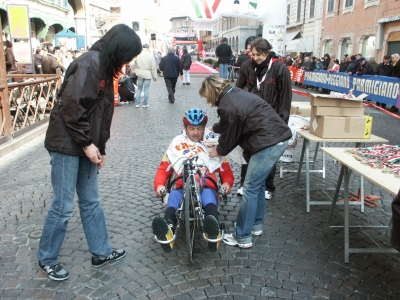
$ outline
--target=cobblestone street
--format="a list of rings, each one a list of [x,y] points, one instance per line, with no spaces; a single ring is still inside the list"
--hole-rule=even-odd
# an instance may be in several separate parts
[[[193,77],[189,86],[178,80],[174,104],[169,103],[163,78],[159,77],[157,82],[152,82],[148,108],[135,108],[135,104],[126,104],[115,109],[110,141],[107,144],[106,164],[99,174],[100,193],[112,246],[126,249],[127,257],[98,269],[91,268],[91,259],[76,203],[73,216],[69,223],[68,232],[60,253],[59,262],[71,275],[65,282],[53,282],[38,268],[36,254],[42,227],[52,199],[49,156],[43,146],[44,134],[14,151],[0,158],[0,299],[11,299],[228,299],[400,299],[400,254],[351,254],[349,264],[344,263],[343,229],[330,229],[326,238],[323,233],[330,205],[312,205],[310,214],[306,212],[305,191],[294,193],[296,173],[284,173],[283,178],[275,177],[276,192],[269,201],[262,236],[253,238],[253,248],[243,249],[222,244],[216,253],[210,253],[205,242],[198,236],[195,245],[195,264],[188,264],[184,236],[178,239],[172,252],[167,255],[153,239],[151,224],[153,217],[163,215],[163,208],[153,189],[153,178],[162,157],[172,138],[181,132],[183,111],[193,107],[205,109],[209,116],[209,125],[218,122],[216,110],[197,94],[203,77]],[[366,207],[363,214],[357,205],[350,208],[350,224],[389,225],[392,196],[365,180],[365,194],[375,194],[383,197],[376,208]],[[373,134],[389,139],[391,144],[400,144],[400,120],[372,108],[366,108],[366,113],[374,117]],[[221,203],[219,221],[224,222],[228,231],[233,232],[241,198],[236,195],[240,174],[240,165],[232,163],[235,174],[235,185],[227,203]],[[318,173],[311,173],[311,185],[334,187],[341,167],[327,157],[327,174],[325,179]],[[350,242],[353,247],[375,246],[360,229],[350,229]],[[390,245],[384,230],[365,230],[382,246]],[[338,206],[334,215],[333,225],[343,225],[343,206]],[[328,200],[334,193],[311,192],[311,200]],[[357,193],[359,176],[352,174],[350,190]],[[295,160],[299,160],[302,143],[300,139],[295,151]],[[318,153],[316,168],[321,168],[322,154]],[[309,101],[304,97],[294,95],[293,101]],[[300,189],[305,187],[304,173],[300,181]],[[286,163],[285,168],[296,168],[295,163]],[[343,143],[329,146],[347,146]]]

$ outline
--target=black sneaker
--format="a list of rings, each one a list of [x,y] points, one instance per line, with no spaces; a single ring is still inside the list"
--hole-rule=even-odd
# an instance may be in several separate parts
[[[50,266],[44,265],[39,261],[38,264],[39,268],[45,272],[50,279],[57,281],[62,281],[68,279],[69,275],[69,273],[59,264],[54,265]]]
[[[126,254],[125,250],[121,249],[117,249],[119,250],[113,250],[113,252],[109,255],[103,259],[97,256],[92,256],[92,267],[94,267],[96,268],[101,266],[108,262],[113,261],[119,260],[123,258]]]
[[[164,218],[160,217],[155,217],[153,220],[152,225],[153,233],[157,238],[158,240],[163,241],[171,240],[173,238],[174,234],[173,230],[173,226],[172,224],[168,224],[167,222]],[[172,242],[168,244],[160,244],[165,253],[170,253],[172,249],[174,246],[174,242]]]
[[[209,239],[216,239],[221,237],[221,233],[220,233],[218,221],[216,220],[214,216],[210,215],[204,219],[204,232]],[[220,242],[214,243],[208,242],[208,248],[211,252],[215,252],[218,248],[220,244]]]

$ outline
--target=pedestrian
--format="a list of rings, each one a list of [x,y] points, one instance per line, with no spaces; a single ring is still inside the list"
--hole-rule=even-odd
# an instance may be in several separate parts
[[[154,57],[152,53],[150,52],[148,44],[143,44],[143,49],[141,53],[130,63],[131,70],[138,76],[136,98],[136,108],[140,108],[140,101],[142,94],[142,89],[144,92],[143,98],[144,98],[142,107],[147,109],[148,105],[149,91],[151,80],[155,82],[157,81],[157,75],[156,62]]]
[[[378,64],[375,60],[375,57],[372,55],[371,55],[367,57],[367,61],[372,67],[374,72],[375,72],[378,66]]]
[[[247,61],[241,66],[238,79],[236,83],[236,87],[246,90],[257,95],[270,105],[286,124],[288,123],[290,114],[292,97],[292,86],[290,73],[284,63],[279,60],[272,50],[271,44],[265,39],[259,38],[251,41],[251,47],[252,59]],[[270,173],[266,179],[265,184],[265,197],[267,200],[272,198],[275,187],[273,183],[276,171],[276,166],[273,166]],[[243,195],[243,189],[248,165],[242,165],[240,186],[237,192],[239,195]]]
[[[66,50],[65,53],[66,54],[62,56],[62,63],[65,70],[67,70],[70,64],[72,63],[73,59],[73,55],[74,55],[73,51],[69,50]]]
[[[236,67],[239,67],[240,68],[243,63],[250,59],[250,58],[249,54],[248,56],[244,49],[241,49],[240,52],[239,56],[237,58],[236,63]]]
[[[16,61],[12,48],[12,44],[10,41],[6,40],[7,41],[3,42],[4,52],[6,66],[6,70],[7,74],[17,74],[19,73],[18,69],[16,65]],[[13,78],[9,78],[8,81],[10,83],[14,82],[14,80]]]
[[[59,68],[64,73],[65,69],[63,65],[59,62],[57,57],[55,55],[55,48],[53,45],[49,44],[48,46],[48,50],[47,54],[43,56],[42,63],[42,68],[43,74],[56,74],[56,69]]]
[[[183,71],[183,85],[190,85],[190,68],[192,63],[192,59],[190,55],[189,56],[188,51],[186,47],[183,48],[183,53],[180,59],[181,66]]]
[[[334,59],[332,60],[333,64],[332,67],[327,70],[332,73],[335,72],[339,72],[340,66],[339,61],[338,59]]]
[[[226,39],[225,37],[221,39],[220,44],[216,49],[215,54],[217,58],[218,56],[219,71],[220,77],[226,79],[228,78],[228,66],[232,52],[231,46],[227,44],[227,37]]]
[[[236,230],[233,234],[225,234],[224,243],[233,246],[237,245],[242,248],[248,248],[252,246],[252,234],[261,236],[266,208],[265,193],[265,181],[288,145],[288,141],[293,133],[284,121],[265,100],[254,94],[229,85],[229,80],[225,80],[216,76],[208,76],[202,83],[199,94],[207,99],[207,103],[217,107],[219,122],[213,125],[213,131],[220,134],[219,143],[216,148],[209,152],[210,157],[226,156],[238,145],[243,149],[243,155],[248,164],[247,172],[244,184],[244,192],[241,206],[237,217]],[[252,50],[257,61],[259,52]],[[279,62],[286,69],[283,63]]]
[[[92,258],[92,267],[99,267],[108,262],[123,258],[127,253],[123,250],[114,250],[111,246],[107,231],[104,214],[100,201],[98,183],[98,170],[105,165],[105,144],[110,135],[110,129],[114,108],[113,79],[121,70],[123,64],[132,60],[142,49],[140,39],[133,30],[123,24],[114,26],[87,51],[80,57],[72,62],[65,75],[65,79],[60,90],[51,114],[45,140],[45,147],[49,152],[51,160],[51,178],[54,195],[43,229],[37,253],[39,267],[47,274],[50,279],[59,281],[66,280],[70,275],[59,263],[58,258],[60,250],[66,234],[68,222],[73,214],[73,202],[75,190],[78,196],[78,202],[82,224]]]
[[[383,58],[383,62],[379,64],[378,65],[376,70],[375,71],[375,75],[383,76],[387,76],[390,77],[392,73],[393,66],[390,61],[391,60],[391,56],[389,55],[385,55]],[[386,103],[376,102],[376,105],[382,107],[382,108],[386,108]]]
[[[358,67],[357,59],[355,55],[351,55],[350,58],[350,62],[346,70],[346,73],[350,76],[351,76],[356,73],[356,71]]]
[[[344,54],[344,55],[340,64],[339,63],[340,68],[339,66],[339,72],[346,72],[347,68],[349,65],[351,61],[350,56],[348,54]]]
[[[391,55],[391,56],[393,64],[393,67],[391,76],[394,77],[400,78],[400,55],[397,53],[395,53]],[[391,112],[397,113],[398,112],[398,108],[394,105],[393,104],[389,110]]]
[[[36,49],[34,56],[34,63],[35,73],[38,74],[42,74],[42,63],[43,55],[44,51],[43,50],[38,48],[39,49]]]
[[[359,66],[357,69],[356,74],[360,76],[361,75],[374,75],[374,71],[372,67],[363,56],[359,60]]]
[[[174,103],[175,99],[175,89],[178,78],[180,74],[183,80],[183,73],[182,68],[179,57],[175,53],[175,48],[168,48],[168,54],[164,56],[161,60],[159,65],[160,69],[163,73],[165,83],[167,88],[168,94],[168,98],[170,103]]]

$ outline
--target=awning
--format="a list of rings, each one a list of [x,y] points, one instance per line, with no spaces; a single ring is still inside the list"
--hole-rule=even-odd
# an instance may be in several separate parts
[[[296,31],[292,32],[286,32],[285,39],[285,45],[286,45],[292,41],[296,36],[297,35],[301,32],[299,31]]]
[[[313,36],[308,36],[310,37],[303,37],[296,39],[293,40],[288,43],[286,48],[286,52],[312,52],[313,50]]]
[[[378,20],[378,23],[383,23],[392,22],[400,20],[400,15],[395,15],[391,16],[387,16]]]

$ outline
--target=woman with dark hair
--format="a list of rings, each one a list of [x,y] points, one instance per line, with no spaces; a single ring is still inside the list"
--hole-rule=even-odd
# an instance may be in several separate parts
[[[181,57],[180,62],[182,67],[183,73],[183,85],[190,85],[190,69],[192,62],[191,56],[188,53],[188,51],[186,47],[184,47],[183,50],[183,54]]]
[[[229,81],[216,76],[208,76],[203,82],[199,92],[200,96],[206,97],[207,103],[217,107],[219,122],[213,125],[213,131],[220,134],[217,147],[209,152],[209,157],[225,156],[231,152],[235,147],[240,146],[243,150],[243,155],[248,165],[243,187],[243,193],[242,202],[237,219],[236,230],[234,234],[226,234],[223,241],[228,245],[248,248],[252,246],[252,235],[261,235],[266,208],[265,193],[265,181],[288,145],[288,140],[292,137],[292,132],[285,122],[278,114],[271,105],[257,95],[229,85]]]
[[[323,70],[328,70],[330,62],[331,62],[330,57],[330,55],[328,54],[324,54],[324,57],[322,62],[323,66]]]
[[[47,274],[50,279],[59,281],[66,280],[70,274],[59,264],[58,257],[67,229],[67,225],[73,214],[73,199],[76,190],[82,224],[92,257],[92,267],[99,267],[108,262],[123,258],[127,254],[123,249],[115,250],[111,247],[107,231],[104,214],[100,201],[98,183],[98,170],[104,166],[105,160],[105,144],[109,138],[112,117],[114,110],[114,99],[113,78],[120,73],[122,66],[130,61],[141,52],[142,48],[140,39],[132,29],[125,25],[121,24],[115,26],[110,30],[88,51],[72,62],[66,72],[64,81],[61,87],[53,109],[51,113],[45,140],[45,148],[49,151],[51,166],[51,179],[54,192],[54,197],[44,225],[37,253],[39,267]]]
[[[42,66],[43,52],[44,52],[43,50],[38,48],[39,49],[36,49],[34,56],[34,65],[36,74],[42,74]]]
[[[6,40],[3,44],[4,46],[5,58],[6,66],[9,66],[8,70],[12,73],[17,73],[18,69],[17,69],[15,57],[12,50],[12,44],[10,41]]]

